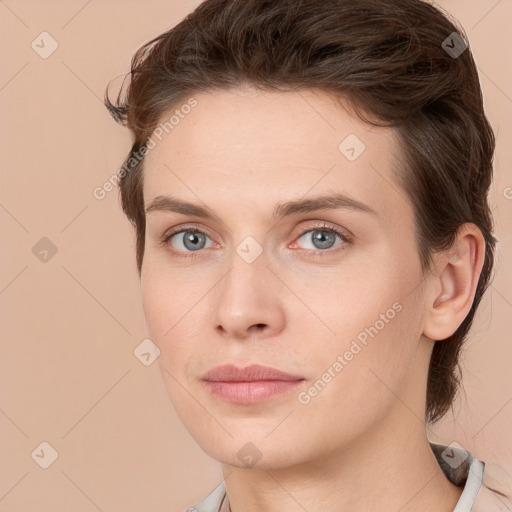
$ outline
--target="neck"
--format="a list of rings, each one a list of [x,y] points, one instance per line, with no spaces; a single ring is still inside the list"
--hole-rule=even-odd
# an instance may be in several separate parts
[[[292,512],[308,510],[321,510],[325,512],[379,512],[386,511],[415,512],[452,512],[463,490],[451,484],[442,471],[429,446],[424,424],[404,406],[398,403],[396,414],[390,415],[363,436],[351,441],[336,453],[331,452],[316,460],[309,460],[297,466],[287,467],[276,464],[266,469],[253,468],[249,469],[223,464],[222,468],[231,512]]]

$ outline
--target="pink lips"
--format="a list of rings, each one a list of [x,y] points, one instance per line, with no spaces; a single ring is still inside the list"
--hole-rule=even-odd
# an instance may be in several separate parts
[[[233,365],[224,365],[213,368],[202,377],[208,390],[213,394],[227,401],[242,404],[248,404],[260,402],[278,394],[284,393],[296,387],[305,379],[301,376],[293,375],[273,368],[254,364],[240,369]]]

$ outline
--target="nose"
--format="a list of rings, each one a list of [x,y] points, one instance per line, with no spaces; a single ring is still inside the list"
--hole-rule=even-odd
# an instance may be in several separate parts
[[[267,266],[267,260],[264,253],[250,264],[236,253],[234,253],[231,268],[219,284],[217,293],[213,298],[214,318],[214,327],[222,336],[234,338],[241,340],[252,337],[271,337],[276,335],[284,329],[285,323],[285,311],[283,302],[286,294],[282,283]]]

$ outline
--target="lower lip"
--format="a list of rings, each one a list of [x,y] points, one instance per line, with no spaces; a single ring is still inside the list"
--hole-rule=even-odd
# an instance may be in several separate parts
[[[267,380],[267,381],[233,382],[205,381],[206,387],[212,394],[230,402],[242,404],[249,404],[261,402],[268,399],[273,396],[291,391],[300,384],[302,380],[287,381],[275,380]]]

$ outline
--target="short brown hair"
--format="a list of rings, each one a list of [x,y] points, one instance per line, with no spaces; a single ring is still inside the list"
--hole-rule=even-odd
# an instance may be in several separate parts
[[[446,340],[435,342],[429,369],[426,403],[426,420],[433,424],[449,410],[457,393],[461,378],[459,355],[483,294],[490,282],[496,241],[492,234],[493,224],[487,196],[492,179],[492,162],[495,146],[494,134],[484,112],[482,94],[476,68],[465,31],[445,12],[422,0],[206,0],[176,26],[142,46],[132,58],[129,89],[122,87],[114,104],[109,99],[107,86],[105,104],[116,121],[128,126],[136,138],[124,164],[129,169],[119,179],[122,208],[136,229],[137,265],[140,274],[144,254],[145,220],[143,193],[143,158],[135,158],[145,146],[163,114],[193,93],[214,89],[228,90],[247,84],[266,90],[292,91],[311,88],[331,93],[334,97],[347,99],[359,117],[370,125],[395,127],[403,152],[398,179],[414,205],[417,245],[424,274],[431,269],[433,252],[450,248],[462,223],[473,222],[481,230],[486,243],[485,260],[471,309],[455,333]],[[449,52],[449,48],[458,49],[460,55]]]

